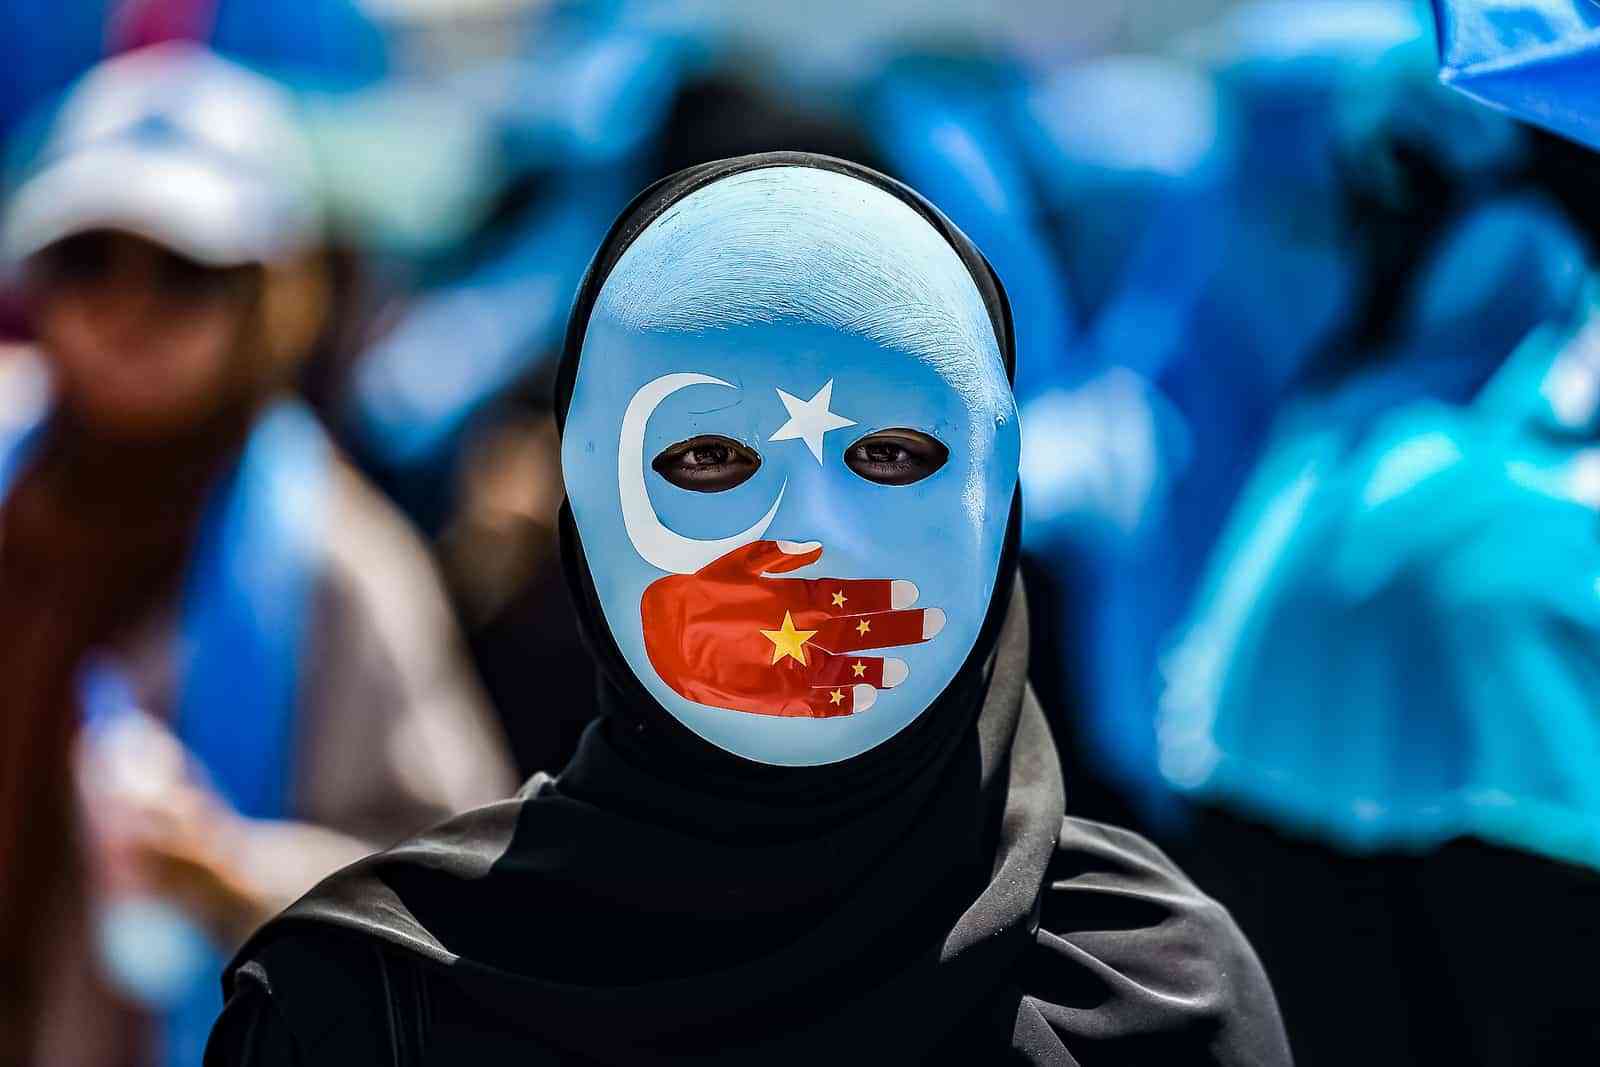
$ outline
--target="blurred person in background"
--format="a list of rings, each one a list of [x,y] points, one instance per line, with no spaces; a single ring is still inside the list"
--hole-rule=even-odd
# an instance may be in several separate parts
[[[37,353],[52,375],[54,401],[42,419],[0,451],[0,687],[7,713],[0,720],[0,966],[5,968],[0,1060],[28,1065],[194,1064],[216,1006],[215,969],[224,951],[334,868],[450,812],[505,795],[512,781],[433,572],[416,538],[345,463],[287,386],[320,329],[326,306],[315,176],[288,100],[269,82],[192,45],[166,44],[115,58],[88,74],[63,104],[37,162],[9,202],[4,234],[6,258],[18,262]]]
[[[166,41],[196,41],[293,86],[332,96],[378,83],[389,71],[388,45],[380,28],[356,0],[304,0],[288,6],[268,0],[76,0],[68,5],[39,0],[15,0],[0,6],[0,40],[6,48],[6,78],[0,81],[0,143],[8,157],[25,157],[47,131],[52,105],[75,79],[108,56]],[[315,406],[339,361],[334,352],[350,322],[350,291],[359,281],[358,259],[334,242],[325,255],[331,295],[326,332],[305,361],[309,398]],[[29,329],[14,287],[0,284],[0,342],[28,336]]]
[[[1592,913],[1600,894],[1600,488],[1600,321],[1592,269],[1597,160],[1548,136],[1518,130],[1511,162],[1463,183],[1464,161],[1502,153],[1501,117],[1439,108],[1416,87],[1433,73],[1432,47],[1393,55],[1360,83],[1377,138],[1350,184],[1366,224],[1359,233],[1369,291],[1361,310],[1311,366],[1239,501],[1166,672],[1161,731],[1163,771],[1205,808],[1194,825],[1194,863],[1259,945],[1278,986],[1299,1062],[1342,1065],[1386,1050],[1385,1063],[1571,1064],[1600,1047],[1585,963],[1600,949]],[[1513,112],[1546,121],[1593,105],[1562,91],[1559,73],[1544,67],[1562,51],[1545,40],[1530,65],[1493,54],[1483,91],[1534,92]],[[1459,4],[1465,51],[1538,41],[1544,15],[1525,5],[1497,26],[1504,5]],[[1447,58],[1458,41],[1449,22],[1443,35]]]
[[[1028,686],[1027,614],[1016,568],[1020,513],[1012,322],[998,277],[967,238],[915,192],[857,164],[804,153],[767,153],[693,167],[646,189],[610,230],[576,300],[555,388],[567,501],[560,524],[564,575],[600,672],[601,713],[560,775],[537,774],[518,795],[349,868],[265,927],[236,957],[206,1061],[218,1067],[360,1063],[813,1063],[831,1057],[853,1062],[1288,1064],[1269,984],[1229,919],[1156,850],[1131,832],[1066,816],[1062,774],[1046,720]]]

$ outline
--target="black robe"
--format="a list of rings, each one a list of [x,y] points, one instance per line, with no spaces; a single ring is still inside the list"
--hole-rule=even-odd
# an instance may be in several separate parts
[[[256,934],[223,976],[227,1005],[208,1047],[207,1065],[525,1065],[959,1063],[1284,1065],[1290,1060],[1273,995],[1256,957],[1230,918],[1145,840],[1113,828],[1066,817],[1060,763],[1044,715],[1027,686],[1027,613],[1015,571],[1021,498],[1015,498],[992,602],[971,653],[946,690],[905,729],[872,750],[828,767],[775,767],[743,760],[704,742],[659,706],[633,673],[606,627],[582,541],[567,508],[562,513],[563,569],[590,651],[600,667],[600,715],[559,777],[536,776],[515,799],[469,813],[334,876]],[[693,167],[644,191],[615,224],[578,292],[557,384],[557,422],[564,420],[588,318],[601,284],[633,237],[686,194],[728,175],[763,166],[807,165],[848,174],[899,196],[948,239],[969,269],[989,311],[1009,372],[1016,356],[1004,291],[981,254],[922,197],[883,176],[841,160],[783,152]]]

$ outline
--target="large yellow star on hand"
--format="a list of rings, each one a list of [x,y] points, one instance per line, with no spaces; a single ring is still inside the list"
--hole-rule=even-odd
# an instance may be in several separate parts
[[[816,630],[798,630],[794,626],[790,612],[786,611],[780,629],[776,630],[761,630],[761,634],[773,643],[774,649],[771,663],[776,665],[785,657],[791,658],[806,666],[804,643],[815,635]]]

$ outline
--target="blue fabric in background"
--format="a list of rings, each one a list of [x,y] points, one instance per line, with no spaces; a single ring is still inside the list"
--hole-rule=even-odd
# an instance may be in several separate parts
[[[1032,86],[1008,117],[1048,209],[1047,225],[1077,303],[1084,335],[1079,354],[1094,371],[1122,365],[1148,377],[1157,376],[1181,341],[1182,324],[1216,264],[1226,226],[1221,195],[1234,145],[1211,80],[1188,65],[1151,57],[1107,56],[1067,66]]]
[[[956,59],[908,58],[890,64],[867,91],[868,129],[893,172],[932,201],[975,242],[1005,282],[1018,345],[1014,391],[1022,401],[1057,383],[1082,377],[1074,318],[1065,278],[1043,233],[1049,220],[1008,122],[1013,99],[1024,88],[1015,72],[995,64]]]
[[[377,83],[389,74],[388,43],[381,29],[354,0],[297,0],[289,5],[271,0],[218,0],[208,44],[216,51],[280,79],[290,86],[334,91],[355,89]]]
[[[611,172],[578,172],[561,177],[552,195],[493,251],[461,275],[422,294],[398,323],[362,356],[342,413],[351,436],[351,445],[380,482],[424,529],[436,530],[449,511],[459,458],[473,420],[536,370],[559,345],[573,297],[593,250],[626,200],[625,179]]]
[[[237,466],[215,492],[204,518],[184,588],[179,637],[180,691],[175,732],[208,773],[213,786],[242,815],[257,819],[280,819],[290,816],[302,661],[329,513],[333,468],[333,448],[312,414],[298,403],[283,402],[260,418]],[[170,1067],[199,1065],[209,1030],[222,1005],[217,976],[226,957],[219,951],[164,1022],[165,1063]]]
[[[1519,199],[1488,204],[1460,222],[1422,277],[1394,354],[1325,395],[1307,397],[1286,413],[1225,534],[1184,636],[1168,660],[1161,726],[1163,768],[1177,787],[1279,826],[1355,850],[1429,848],[1463,833],[1570,862],[1600,865],[1600,722],[1593,714],[1593,689],[1600,680],[1600,535],[1600,453],[1592,448],[1600,380],[1594,291],[1582,297],[1584,244],[1557,213],[1538,201]],[[1509,361],[1500,355],[1526,337]]]
[[[538,24],[526,50],[515,58],[472,68],[448,80],[446,90],[481,107],[503,132],[507,166],[516,173],[542,169],[583,170],[627,163],[651,146],[679,87],[701,52],[697,45],[674,34],[647,29],[624,20],[611,25],[596,15],[582,18],[569,17]]]
[[[315,578],[321,566],[332,487],[333,448],[312,414],[299,403],[282,402],[258,420],[236,468],[215,491],[205,514],[184,587],[180,632],[177,734],[206,767],[221,795],[241,814],[254,819],[278,819],[289,815],[301,662]]]
[[[477,419],[552,363],[583,271],[614,218],[647,178],[647,163],[677,90],[699,55],[695,43],[606,14],[605,5],[593,11],[556,11],[529,26],[539,31],[523,58],[469,70],[449,80],[447,94],[480,110],[498,131],[505,172],[494,179],[500,188],[528,178],[540,183],[537,198],[470,258],[424,288],[397,323],[362,354],[338,419],[346,441],[371,475],[426,532],[436,532],[452,508],[458,467]]]
[[[387,43],[378,27],[350,0],[297,0],[289,5],[266,0],[217,0],[206,43],[222,54],[287,81],[291,85],[335,89],[371,84],[383,77],[388,71]],[[106,55],[111,44],[108,20],[119,5],[108,0],[75,0],[65,3],[42,0],[9,0],[0,7],[0,42],[15,44],[6,53],[6,77],[0,80],[0,143],[10,136],[31,112],[47,103]]]
[[[1257,23],[1248,47],[1272,53],[1270,62],[1238,44],[1204,55],[1210,67],[1148,57],[1107,57],[1062,70],[1037,87],[1019,117],[1020,137],[1051,203],[1053,232],[1085,317],[1075,361],[1101,374],[1089,388],[1062,388],[1023,409],[1028,545],[1052,569],[1078,572],[1059,661],[1077,673],[1083,704],[1081,729],[1096,768],[1130,797],[1148,820],[1169,818],[1175,806],[1157,768],[1154,716],[1158,658],[1170,629],[1181,620],[1217,532],[1253,461],[1283,391],[1350,308],[1355,280],[1352,252],[1340,222],[1331,137],[1339,64],[1283,58],[1280,43],[1264,44]]]
[[[1076,297],[1082,322],[1072,363],[1101,375],[1086,387],[1064,378],[1023,409],[1026,545],[1072,589],[1059,662],[1074,673],[1083,703],[1080,728],[1092,761],[1152,822],[1175,817],[1178,807],[1159,767],[1155,717],[1161,690],[1159,662],[1189,610],[1219,533],[1266,442],[1274,419],[1314,363],[1325,364],[1364,309],[1369,238],[1353,211],[1352,174],[1371,196],[1403,205],[1408,189],[1398,147],[1447,173],[1453,195],[1475,198],[1522,160],[1523,139],[1513,125],[1438,89],[1424,11],[1405,0],[1266,2],[1238,6],[1176,50],[1183,60],[1106,56],[1057,71],[1030,90],[1017,135],[1049,210],[1054,244]],[[1530,294],[1557,282],[1537,276],[1503,294],[1517,305],[1496,318],[1480,295],[1517,247],[1500,212],[1457,238],[1471,253],[1444,257],[1454,275],[1427,283],[1428,300],[1398,326],[1397,350],[1375,353],[1385,396],[1471,392],[1494,368],[1548,304]],[[1538,244],[1549,210],[1519,214]]]
[[[66,88],[73,80],[105,56],[105,0],[85,0],[65,4],[50,0],[10,0],[0,7],[0,41],[22,43],[26,45],[6,49],[6,76],[0,79],[0,144],[6,141],[34,109]]]
[[[1393,129],[1392,141],[1426,148],[1468,205],[1422,264],[1383,348],[1347,360],[1344,373],[1305,392],[1283,415],[1219,545],[1180,641],[1165,659],[1160,731],[1162,769],[1174,785],[1205,801],[1355,851],[1429,849],[1462,834],[1567,862],[1600,867],[1600,724],[1592,710],[1600,677],[1600,535],[1600,450],[1595,449],[1600,383],[1598,290],[1585,280],[1586,241],[1556,206],[1531,193],[1482,197],[1523,155],[1516,129],[1490,112],[1446,109],[1418,83],[1415,48],[1397,45],[1347,89],[1340,135],[1359,151],[1371,130]],[[1557,58],[1548,46],[1596,20],[1560,4],[1441,4],[1440,38],[1448,83],[1562,131],[1560,93],[1534,100],[1561,82],[1538,58]],[[1380,194],[1388,177],[1380,154],[1361,175]]]
[[[1169,572],[1183,566],[1182,542],[1206,524],[1205,516],[1171,506],[1174,486],[1192,478],[1202,503],[1223,492],[1208,467],[1239,424],[1236,409],[1213,416],[1203,382],[1225,382],[1231,408],[1250,390],[1250,347],[1208,308],[1209,293],[1225,263],[1236,202],[1231,195],[1233,131],[1212,80],[1190,65],[1145,57],[1106,57],[1059,70],[1031,90],[1012,114],[1013,127],[1049,207],[1049,232],[1078,304],[1082,323],[1072,355],[1075,375],[1055,377],[1051,390],[1026,398],[1023,410],[1026,542],[1069,595],[1059,661],[1082,700],[1079,727],[1097,771],[1141,801],[1149,817],[1159,802],[1148,691],[1162,615],[1175,615],[1184,591]],[[1197,383],[1189,383],[1184,367],[1210,364]]]
[[[1481,102],[1591,146],[1600,148],[1600,108],[1595,95],[1596,78],[1600,71],[1600,6],[1590,0],[1434,0],[1442,81]]]

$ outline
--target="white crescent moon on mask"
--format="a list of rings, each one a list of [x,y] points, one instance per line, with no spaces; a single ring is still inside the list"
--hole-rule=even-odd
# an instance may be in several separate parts
[[[684,574],[693,573],[726,553],[760,538],[776,515],[786,489],[786,481],[766,514],[747,530],[723,539],[703,540],[686,537],[665,526],[654,511],[645,482],[644,438],[650,415],[668,396],[688,386],[706,384],[734,388],[730,383],[708,375],[686,372],[666,374],[645,384],[635,394],[623,415],[618,452],[618,478],[620,501],[627,534],[634,548],[644,560],[662,571]]]

